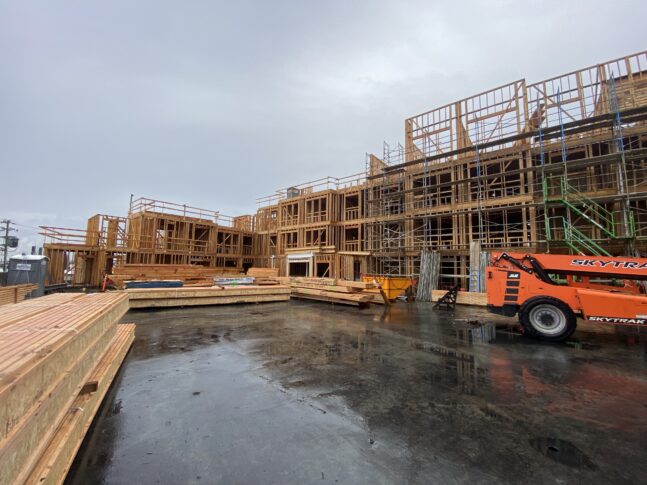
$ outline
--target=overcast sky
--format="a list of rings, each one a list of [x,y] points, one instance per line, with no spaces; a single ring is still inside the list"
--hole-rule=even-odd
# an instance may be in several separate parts
[[[233,215],[255,212],[255,199],[287,186],[329,175],[342,176],[364,171],[364,152],[382,153],[382,142],[402,142],[404,118],[522,77],[531,82],[645,49],[647,1],[477,1],[305,1],[62,1],[0,0],[0,218],[8,217],[23,225],[20,234],[28,245],[34,241],[34,231],[26,226],[49,225],[84,227],[86,218],[95,213],[126,215],[130,194],[189,204]]]

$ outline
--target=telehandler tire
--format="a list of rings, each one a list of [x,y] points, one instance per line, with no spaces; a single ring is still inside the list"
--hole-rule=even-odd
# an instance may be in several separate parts
[[[577,324],[577,320],[576,316],[569,306],[554,297],[533,297],[522,305],[519,311],[519,321],[524,331],[524,333],[531,337],[546,341],[558,342],[566,340],[572,335],[576,328]]]

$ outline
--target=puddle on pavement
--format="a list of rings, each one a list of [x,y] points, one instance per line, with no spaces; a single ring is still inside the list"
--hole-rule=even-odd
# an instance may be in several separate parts
[[[545,438],[536,438],[529,440],[530,445],[535,449],[550,459],[565,465],[578,468],[583,468],[591,470],[597,469],[596,465],[580,450],[573,444],[567,441],[556,438]]]

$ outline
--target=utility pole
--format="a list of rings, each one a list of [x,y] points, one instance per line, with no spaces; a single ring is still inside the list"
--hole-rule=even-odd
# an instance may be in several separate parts
[[[7,272],[7,264],[9,244],[9,235],[10,231],[15,231],[15,229],[11,227],[11,221],[7,219],[3,219],[5,220],[0,221],[0,225],[4,225],[4,235],[2,236],[4,240],[2,245],[3,249],[3,262],[2,266],[3,272]]]

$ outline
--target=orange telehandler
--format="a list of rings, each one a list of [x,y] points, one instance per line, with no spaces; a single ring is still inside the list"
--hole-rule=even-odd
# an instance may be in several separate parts
[[[647,280],[647,259],[618,257],[506,253],[494,253],[486,270],[488,311],[507,316],[518,314],[523,331],[530,336],[549,341],[564,341],[575,331],[578,317],[594,322],[622,325],[647,326],[647,297],[642,281]]]

